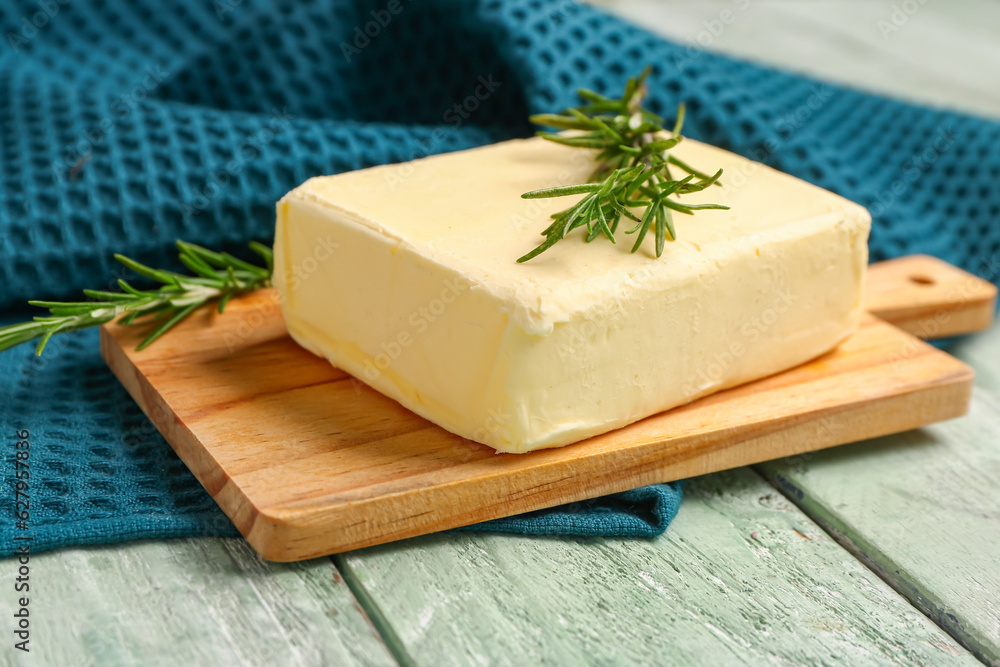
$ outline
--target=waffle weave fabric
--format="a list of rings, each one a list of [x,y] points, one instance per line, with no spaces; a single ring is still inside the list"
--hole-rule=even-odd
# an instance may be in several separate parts
[[[1000,123],[915,106],[677,45],[570,0],[288,0],[264,1],[39,0],[0,4],[0,313],[5,323],[27,315],[18,305],[30,298],[77,298],[82,287],[104,288],[124,273],[111,260],[116,251],[157,266],[176,266],[172,244],[177,237],[233,251],[250,239],[271,240],[276,199],[308,178],[475,146],[531,133],[527,115],[573,105],[578,86],[616,94],[627,78],[652,62],[649,107],[668,116],[679,101],[688,103],[686,134],[777,167],[868,206],[873,211],[872,259],[924,252],[997,280],[1000,237]],[[94,331],[54,338],[44,357],[35,360],[27,346],[0,355],[0,424],[5,442],[0,494],[0,552],[13,550],[16,431],[28,430],[31,444],[31,526],[34,549],[144,537],[235,534],[235,530],[104,367]],[[573,506],[484,524],[481,529],[538,534],[653,535],[663,531],[678,509],[680,486],[660,485]]]

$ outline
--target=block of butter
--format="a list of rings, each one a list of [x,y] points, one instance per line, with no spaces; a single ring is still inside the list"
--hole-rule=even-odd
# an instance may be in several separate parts
[[[520,194],[540,188],[584,182],[594,167],[591,153],[533,138],[307,181],[278,202],[274,275],[289,333],[299,344],[447,430],[507,453],[564,445],[620,427],[719,390],[785,370],[827,352],[852,332],[859,319],[871,216],[862,207],[815,186],[717,148],[686,139],[672,152],[688,163],[709,173],[723,167],[723,186],[683,197],[683,203],[719,202],[732,208],[674,215],[677,237],[657,259],[652,234],[636,254],[624,220],[615,245],[602,238],[586,244],[581,229],[524,265],[514,261],[539,243],[550,214],[571,205],[578,197],[524,201]]]

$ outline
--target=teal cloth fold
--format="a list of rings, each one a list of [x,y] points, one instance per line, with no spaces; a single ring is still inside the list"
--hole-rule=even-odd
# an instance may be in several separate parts
[[[43,357],[35,357],[28,345],[0,356],[0,431],[7,436],[7,453],[1,473],[4,508],[0,526],[0,554],[14,553],[19,545],[14,536],[31,536],[31,552],[66,546],[105,543],[138,538],[194,536],[198,535],[235,536],[238,532],[104,365],[98,353],[97,331],[86,331],[55,338]],[[490,521],[461,529],[530,535],[649,537],[662,533],[678,511],[682,496],[680,483],[656,485],[524,515]],[[20,529],[14,500],[18,469],[30,471],[26,493],[28,518]],[[29,457],[19,467],[16,463],[17,441],[28,442]]]
[[[1000,267],[1000,126],[997,122],[891,100],[671,43],[591,8],[560,0],[428,0],[388,4],[379,0],[173,1],[73,0],[50,16],[35,2],[0,2],[5,49],[0,50],[0,319],[8,323],[28,314],[18,305],[30,298],[76,298],[83,287],[103,288],[122,273],[111,258],[118,251],[158,266],[177,266],[172,245],[177,237],[238,252],[249,239],[271,241],[276,199],[309,177],[472,147],[532,133],[527,116],[573,104],[578,86],[615,94],[627,78],[651,62],[649,106],[668,116],[680,100],[688,104],[686,134],[775,166],[866,205],[873,211],[872,258],[879,259],[917,252],[934,254],[996,282]],[[5,460],[0,472],[0,553],[13,551],[13,536],[31,532],[36,549],[146,537],[236,534],[228,521],[104,367],[93,331],[54,338],[44,357],[35,360],[27,346],[0,355],[0,419]],[[482,524],[474,529],[533,534],[648,536],[663,532],[676,512],[680,485],[659,485],[567,507]],[[30,526],[17,529],[15,441],[19,429],[30,432]]]

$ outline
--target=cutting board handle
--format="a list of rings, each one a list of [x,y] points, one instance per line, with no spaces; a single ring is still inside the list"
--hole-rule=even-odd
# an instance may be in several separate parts
[[[994,320],[998,290],[994,284],[932,256],[914,255],[871,264],[868,271],[864,304],[870,313],[920,338],[932,339],[971,333],[989,328]]]

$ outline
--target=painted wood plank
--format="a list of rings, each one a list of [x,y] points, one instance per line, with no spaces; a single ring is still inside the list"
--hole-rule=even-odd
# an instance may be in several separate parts
[[[978,0],[917,3],[918,9],[893,18],[894,7],[905,4],[896,0],[812,0],[806,3],[783,0],[705,0],[696,3],[683,0],[589,0],[594,4],[680,43],[691,45],[696,55],[703,47],[829,80],[922,103],[964,110],[996,118],[1000,117],[1000,90],[983,82],[1000,81],[1000,40],[996,39],[995,25],[1000,25],[1000,4]],[[719,24],[724,11],[731,12],[729,24]],[[882,21],[899,30],[886,29]]]
[[[31,556],[31,651],[21,663],[67,667],[98,665],[396,665],[329,559],[286,565],[266,563],[241,539],[200,538],[59,550]],[[2,598],[5,611],[13,593]],[[3,656],[12,654],[5,645]]]
[[[563,539],[459,534],[438,534],[341,555],[342,567],[363,586],[416,665],[622,664],[723,665],[764,664],[978,664],[969,654],[838,545],[754,472],[744,469],[700,477],[690,483],[681,512],[666,534],[654,540]]]
[[[1000,400],[1000,324],[983,333],[960,340],[949,349],[950,352],[973,367],[976,372],[975,385]]]
[[[969,416],[922,429],[759,466],[760,470],[812,517],[907,598],[988,664],[1000,664],[1000,491],[1000,404],[994,396],[977,390]]]

